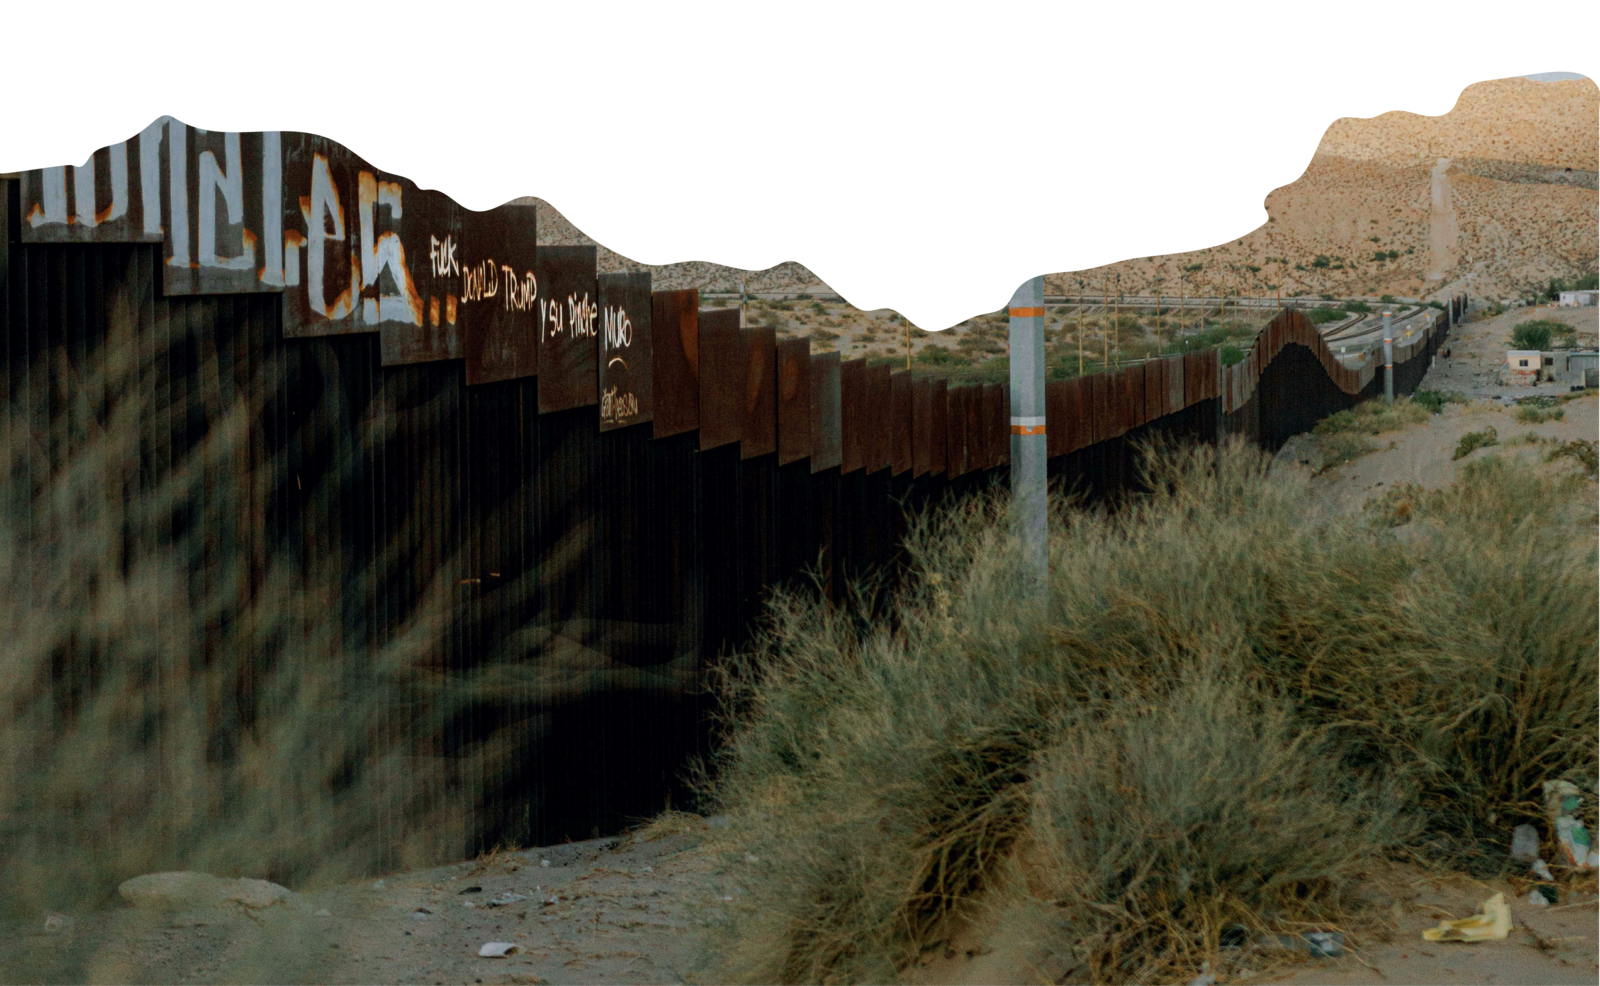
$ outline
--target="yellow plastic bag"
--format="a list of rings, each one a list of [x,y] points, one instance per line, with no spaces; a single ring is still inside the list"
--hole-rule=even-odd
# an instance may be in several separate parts
[[[1506,938],[1512,926],[1509,908],[1502,893],[1497,893],[1480,905],[1479,913],[1467,918],[1442,922],[1435,928],[1425,930],[1422,937],[1429,941],[1460,941],[1467,942]]]

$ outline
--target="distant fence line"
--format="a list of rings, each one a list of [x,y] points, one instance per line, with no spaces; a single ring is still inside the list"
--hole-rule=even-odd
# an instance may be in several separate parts
[[[452,795],[471,817],[469,851],[505,839],[542,843],[612,831],[663,806],[685,758],[709,744],[704,674],[720,652],[746,644],[768,591],[814,568],[835,600],[853,578],[896,567],[907,511],[980,490],[1006,474],[1010,431],[1006,387],[946,381],[777,339],[773,328],[741,329],[737,309],[700,309],[697,291],[651,291],[648,274],[596,274],[594,247],[536,247],[531,207],[470,213],[309,134],[207,134],[166,119],[81,167],[30,172],[0,189],[0,332],[6,340],[0,400],[36,458],[11,476],[13,505],[39,492],[135,398],[141,410],[137,431],[102,467],[108,503],[178,496],[157,518],[128,508],[112,551],[124,571],[179,545],[197,544],[190,590],[197,605],[226,581],[232,599],[259,600],[274,571],[340,573],[325,593],[342,653],[356,671],[414,629],[415,615],[447,586],[443,627],[425,662],[462,673],[502,658],[538,673],[439,727],[397,727],[408,757],[449,760],[491,734],[509,775],[459,779]],[[1302,313],[1285,309],[1258,337],[1241,364],[1223,368],[1215,350],[1175,355],[1046,385],[1051,480],[1105,497],[1136,485],[1134,443],[1154,434],[1207,443],[1238,433],[1268,449],[1383,387],[1373,368],[1343,368]],[[198,607],[191,626],[173,628],[181,666],[208,664],[232,610]],[[1399,393],[1413,390],[1464,301],[1459,298],[1396,357]],[[249,681],[209,711],[220,734],[263,716]],[[87,650],[62,656],[57,680],[92,681]],[[399,842],[406,819],[376,818],[374,837]],[[236,444],[220,455],[206,445],[224,430]]]

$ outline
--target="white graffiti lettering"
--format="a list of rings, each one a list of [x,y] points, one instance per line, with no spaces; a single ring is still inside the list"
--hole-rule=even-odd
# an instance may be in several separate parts
[[[505,285],[505,311],[526,311],[533,307],[537,297],[537,280],[532,271],[525,272],[519,279],[513,268],[501,264],[501,270]]]
[[[217,198],[221,197],[227,211],[227,220],[230,225],[240,225],[243,221],[243,177],[239,133],[225,133],[224,138],[225,166],[219,166],[215,154],[210,150],[202,151],[198,158],[198,204],[199,208],[198,247],[198,263],[203,266],[231,270],[253,270],[255,265],[255,246],[253,234],[247,229],[242,231],[242,251],[238,256],[223,258],[217,254]]]
[[[167,263],[172,267],[186,268],[190,266],[189,230],[188,221],[187,148],[187,132],[184,126],[169,118],[168,134],[169,156],[168,176],[169,180],[169,203],[172,229],[166,231],[171,250]]]
[[[434,277],[450,275],[459,277],[460,267],[456,255],[457,246],[452,235],[447,235],[442,241],[430,234],[430,260]]]
[[[605,390],[601,396],[601,422],[606,423],[620,423],[637,414],[639,410],[639,404],[637,396],[631,393],[618,393],[618,388],[614,386]]]
[[[395,221],[402,218],[401,188],[397,183],[378,181],[371,172],[361,171],[358,177],[359,222],[361,246],[362,287],[367,288],[378,286],[380,273],[387,268],[395,286],[395,292],[363,299],[362,317],[369,325],[384,321],[402,322],[419,326],[423,324],[423,302],[415,288],[405,261],[404,247],[398,234],[390,231],[375,236],[376,211],[380,207],[387,208]]]
[[[328,157],[318,152],[312,160],[310,196],[301,199],[301,210],[307,234],[307,259],[308,305],[313,312],[329,319],[341,319],[350,313],[353,299],[359,292],[358,275],[353,269],[351,286],[337,297],[332,307],[327,305],[324,279],[326,246],[329,241],[344,241],[346,237],[344,215],[338,191],[332,179]],[[331,233],[327,228],[325,218],[332,221]]]
[[[258,274],[259,279],[266,284],[277,287],[285,286],[282,187],[282,156],[279,132],[269,131],[262,134],[262,176],[261,185],[263,236],[263,265]]]
[[[466,303],[494,297],[498,291],[497,266],[494,260],[488,259],[477,265],[468,268],[462,272],[462,283],[461,302]]]
[[[610,354],[617,350],[631,347],[633,339],[633,328],[624,310],[617,307],[607,306],[603,312],[602,327],[603,331],[601,343],[603,354]],[[625,369],[627,365],[623,356],[607,356],[606,367],[620,363]]]
[[[597,334],[596,323],[598,316],[598,310],[585,291],[581,298],[575,294],[569,295],[566,304],[568,320],[574,337],[594,338]]]
[[[548,338],[553,338],[562,334],[564,330],[563,314],[560,306],[549,299],[541,298],[538,301],[541,344]]]

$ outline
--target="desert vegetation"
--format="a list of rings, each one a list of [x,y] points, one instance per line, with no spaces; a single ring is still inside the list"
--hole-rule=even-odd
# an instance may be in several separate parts
[[[910,977],[952,942],[1003,927],[1008,947],[1049,982],[1186,982],[1206,961],[1220,978],[1262,958],[1251,949],[1219,950],[1220,937],[1338,927],[1358,937],[1373,919],[1361,880],[1392,859],[1490,872],[1504,866],[1506,832],[1522,820],[1542,824],[1539,782],[1564,777],[1592,791],[1597,764],[1593,705],[1597,611],[1592,486],[1580,477],[1513,470],[1492,458],[1471,462],[1448,489],[1377,501],[1365,516],[1310,521],[1302,508],[1305,479],[1271,472],[1260,452],[1236,446],[1149,455],[1145,493],[1113,513],[1054,498],[1048,584],[1036,595],[1023,584],[1002,498],[967,502],[921,517],[910,540],[905,583],[887,599],[865,584],[847,607],[796,590],[775,598],[761,646],[727,664],[721,685],[727,743],[702,782],[709,804],[730,815],[729,840],[749,862],[745,894],[712,926],[706,979],[746,982],[891,982]]]

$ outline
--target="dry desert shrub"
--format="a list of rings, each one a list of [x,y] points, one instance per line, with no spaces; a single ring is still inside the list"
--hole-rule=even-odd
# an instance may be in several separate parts
[[[104,393],[104,414],[63,415],[55,426],[71,431],[71,456],[52,462],[35,427],[16,406],[0,428],[0,461],[8,471],[0,523],[0,613],[7,639],[0,666],[0,910],[30,913],[42,908],[80,912],[113,900],[120,881],[145,872],[188,869],[269,879],[299,888],[387,869],[425,865],[461,857],[475,808],[462,780],[495,776],[492,742],[460,748],[457,760],[433,755],[454,716],[496,686],[491,669],[454,673],[442,663],[456,592],[455,570],[447,559],[382,644],[360,639],[348,612],[330,601],[360,597],[358,586],[401,577],[409,563],[394,544],[381,546],[370,566],[355,570],[242,535],[278,482],[303,470],[286,446],[252,465],[250,423],[279,389],[280,364],[262,361],[251,386],[156,483],[137,482],[140,449],[154,423],[197,418],[198,389],[167,404],[137,383],[170,354],[147,338],[82,360],[102,372],[65,368],[60,390],[73,401]],[[336,502],[356,463],[335,457],[304,495]],[[397,542],[425,518],[414,512],[401,519]],[[376,421],[360,423],[369,442],[385,439]],[[322,372],[323,387],[336,386],[337,372]]]
[[[1311,521],[1302,514],[1303,478],[1269,475],[1260,453],[1232,445],[1218,458],[1209,448],[1148,459],[1147,493],[1115,514],[1055,503],[1047,597],[1028,603],[1002,500],[970,501],[920,518],[909,541],[909,576],[887,609],[830,606],[803,592],[777,597],[762,646],[730,663],[722,689],[730,735],[706,792],[730,818],[729,839],[762,861],[747,879],[748,893],[709,928],[710,978],[750,982],[893,982],[985,905],[1033,913],[1033,956],[1084,982],[1183,982],[1206,960],[1225,968],[1215,946],[1221,921],[1292,934],[1302,919],[1333,923],[1354,916],[1351,892],[1366,871],[1394,854],[1491,869],[1503,863],[1505,834],[1520,820],[1542,824],[1538,783],[1562,776],[1592,789],[1595,772],[1596,600],[1594,536],[1568,488],[1500,469],[1479,471],[1415,510],[1427,516],[1403,547],[1388,527],[1357,518]]]

